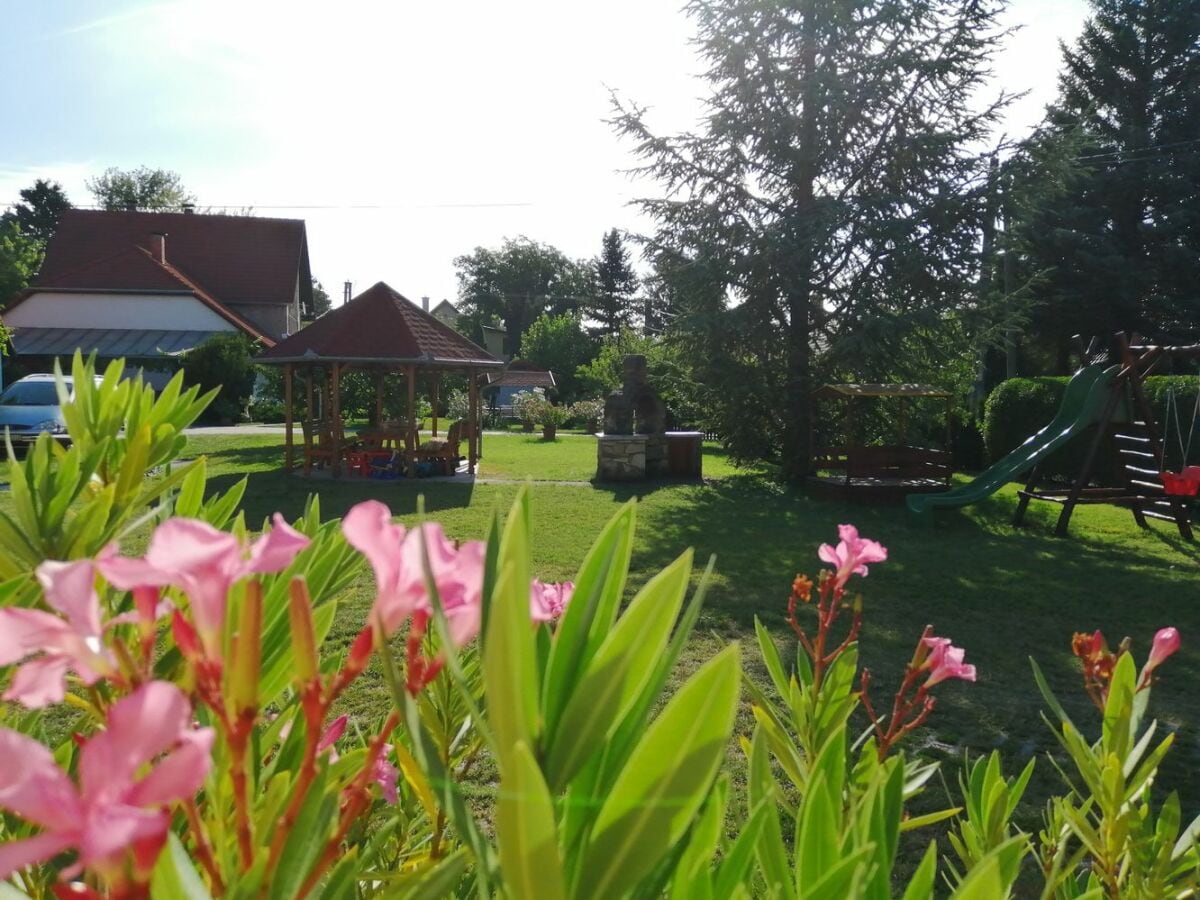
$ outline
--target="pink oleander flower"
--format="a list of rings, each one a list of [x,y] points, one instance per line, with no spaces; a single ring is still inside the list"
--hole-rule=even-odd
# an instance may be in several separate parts
[[[170,519],[156,529],[144,558],[119,557],[113,547],[106,550],[97,561],[101,573],[115,587],[126,590],[171,586],[183,591],[189,599],[191,616],[206,654],[213,659],[220,659],[228,591],[233,584],[248,575],[282,571],[309,542],[308,538],[296,531],[278,513],[274,516],[273,527],[247,548],[232,534],[221,531],[202,521],[182,518]]]
[[[573,594],[574,588],[574,583],[570,581],[559,583],[544,583],[534,578],[531,584],[531,617],[534,622],[547,622],[557,620],[565,610]]]
[[[62,617],[40,610],[17,608],[0,609],[0,666],[12,664],[32,656],[18,668],[4,697],[30,708],[38,708],[64,700],[66,672],[73,671],[85,685],[116,672],[115,660],[102,642],[104,628],[101,623],[100,603],[95,588],[95,570],[91,561],[64,562],[46,561],[37,568],[36,576],[43,589],[46,604],[60,613]]]
[[[50,749],[18,732],[0,728],[0,807],[43,829],[33,837],[0,844],[0,879],[72,848],[78,852],[77,863],[62,874],[68,880],[85,868],[101,872],[121,864],[131,848],[142,864],[152,863],[165,841],[170,821],[168,806],[196,795],[211,765],[212,729],[192,729],[190,707],[184,694],[175,685],[160,681],[147,683],[112,705],[107,714],[107,728],[87,741],[80,752],[78,788],[56,763]]]
[[[398,782],[400,774],[399,770],[387,760],[385,756],[381,755],[376,760],[373,773],[373,779],[379,787],[384,798],[389,804],[395,806],[398,802]]]
[[[930,649],[923,666],[930,673],[924,685],[927,689],[949,678],[956,678],[972,682],[976,681],[976,669],[974,665],[964,663],[965,649],[952,646],[950,639],[937,637],[924,637],[921,642]]]
[[[469,541],[456,546],[437,523],[426,523],[411,531],[393,523],[391,513],[386,505],[377,501],[365,501],[352,508],[343,520],[343,530],[348,542],[368,559],[375,574],[377,593],[371,619],[381,618],[385,633],[391,635],[411,616],[431,616],[433,609],[426,583],[422,554],[423,538],[433,580],[455,644],[462,647],[478,634],[481,620],[482,588],[486,546],[483,542]]]
[[[1168,627],[1159,630],[1154,637],[1151,651],[1143,673],[1147,674],[1153,671],[1180,648],[1181,640],[1178,630],[1173,627]]]
[[[840,541],[836,548],[828,544],[819,545],[818,555],[821,560],[835,567],[835,586],[842,589],[852,574],[867,576],[868,572],[867,564],[887,561],[887,549],[878,542],[860,537],[855,526],[841,523],[838,527]]]

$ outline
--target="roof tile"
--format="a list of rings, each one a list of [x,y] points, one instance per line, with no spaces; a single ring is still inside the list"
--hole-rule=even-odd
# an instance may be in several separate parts
[[[341,306],[337,307],[260,355],[257,359],[269,363],[309,360],[315,361],[367,361],[391,364],[475,365],[481,368],[499,367],[503,364],[484,350],[407,299],[383,282],[379,282]]]

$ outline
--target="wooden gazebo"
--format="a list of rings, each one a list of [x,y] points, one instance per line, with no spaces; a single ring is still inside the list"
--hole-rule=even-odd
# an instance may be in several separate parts
[[[924,384],[827,384],[812,392],[812,421],[817,422],[817,402],[822,401],[840,401],[844,407],[843,426],[845,443],[810,447],[812,466],[818,472],[808,478],[809,487],[821,494],[872,503],[902,502],[907,494],[948,490],[951,474],[950,432],[953,395],[950,391]],[[857,413],[858,402],[870,398],[887,398],[898,402],[897,432],[889,443],[868,445],[860,438]],[[911,402],[922,399],[938,400],[945,404],[945,449],[909,444],[908,407]]]
[[[437,432],[436,408],[439,379],[445,373],[466,374],[469,386],[469,419],[463,435],[467,442],[468,473],[474,474],[480,439],[480,377],[488,371],[502,369],[502,362],[386,285],[380,282],[258,355],[261,363],[284,367],[286,445],[285,468],[290,471],[295,463],[293,408],[296,378],[303,380],[306,394],[305,431],[317,420],[317,403],[331,421],[341,424],[341,377],[350,371],[368,371],[376,377],[376,423],[383,421],[383,376],[389,373],[403,374],[407,393],[407,426],[404,433],[408,451],[414,449],[418,427],[416,416],[416,384],[419,376],[429,379],[434,408],[434,436]],[[331,469],[335,476],[342,474],[341,428],[332,428]]]

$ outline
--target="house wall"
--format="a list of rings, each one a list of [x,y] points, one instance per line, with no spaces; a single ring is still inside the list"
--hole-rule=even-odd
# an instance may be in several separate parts
[[[35,293],[4,314],[4,323],[12,327],[87,329],[119,329],[185,331],[235,331],[236,327],[191,295],[153,294],[94,294],[46,291]]]
[[[278,341],[285,334],[291,334],[299,328],[298,312],[293,304],[227,304],[230,309],[257,326],[262,333]]]

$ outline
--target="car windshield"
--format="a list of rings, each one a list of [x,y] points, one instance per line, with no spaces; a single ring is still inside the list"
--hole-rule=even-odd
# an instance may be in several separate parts
[[[0,397],[0,406],[58,406],[58,398],[55,383],[50,381],[36,381],[34,382],[18,382],[11,385]]]

